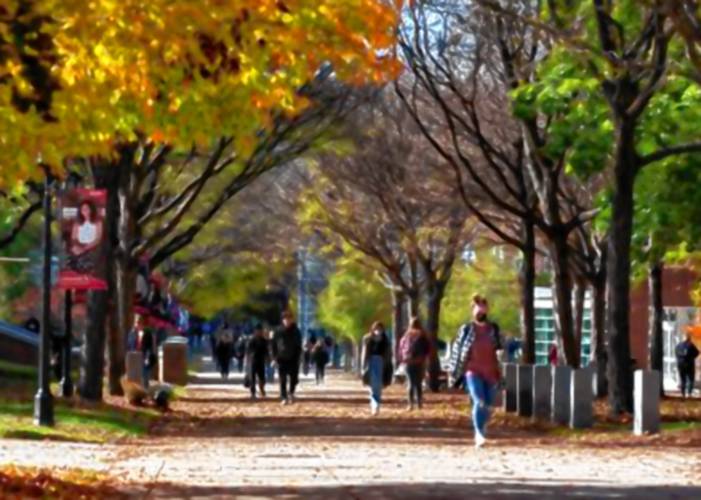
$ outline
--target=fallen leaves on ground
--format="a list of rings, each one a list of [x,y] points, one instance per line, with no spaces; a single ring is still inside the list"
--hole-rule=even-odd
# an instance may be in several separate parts
[[[9,466],[0,468],[0,497],[15,500],[31,498],[69,500],[110,499],[118,499],[127,498],[126,494],[122,493],[114,487],[112,482],[106,478],[97,474],[80,470],[52,471],[29,469]]]
[[[370,416],[367,390],[352,375],[335,372],[333,386],[318,386],[308,382],[302,385],[297,404],[282,407],[275,397],[251,401],[243,388],[200,387],[189,390],[173,405],[173,412],[153,427],[152,432],[158,436],[217,438],[222,437],[259,438],[286,436],[304,436],[310,439],[330,437],[337,439],[381,439],[387,441],[453,442],[471,440],[470,403],[466,395],[459,391],[425,394],[425,408],[408,412],[404,386],[395,384],[384,391],[381,414],[375,418]],[[701,446],[701,401],[687,401],[664,399],[661,408],[663,431],[660,435],[632,436],[632,416],[610,418],[605,401],[595,401],[594,411],[596,422],[592,429],[572,430],[544,421],[537,421],[495,409],[490,422],[490,435],[505,445],[599,447],[603,444],[631,447],[668,446]]]

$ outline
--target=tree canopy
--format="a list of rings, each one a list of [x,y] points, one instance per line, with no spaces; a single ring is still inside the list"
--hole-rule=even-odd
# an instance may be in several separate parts
[[[0,125],[4,131],[0,151],[0,185],[37,175],[37,163],[44,163],[59,171],[65,158],[97,155],[110,156],[118,142],[130,142],[142,137],[188,148],[194,144],[207,144],[216,136],[231,136],[240,150],[250,151],[259,130],[270,127],[275,113],[297,114],[308,102],[297,90],[312,78],[322,64],[331,64],[339,78],[358,83],[382,80],[397,70],[392,50],[397,8],[375,0],[320,1],[316,0],[244,0],[191,2],[187,0],[156,0],[145,3],[138,0],[40,0],[35,2],[4,0],[0,8]]]

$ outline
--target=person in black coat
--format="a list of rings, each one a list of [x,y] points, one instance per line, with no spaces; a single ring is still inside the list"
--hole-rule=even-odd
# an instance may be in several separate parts
[[[257,324],[254,329],[254,332],[246,346],[246,354],[247,376],[252,399],[256,399],[256,384],[259,388],[262,396],[266,397],[265,386],[266,379],[265,370],[270,356],[269,347],[269,342],[261,325]]]
[[[699,351],[692,341],[689,333],[685,340],[676,345],[675,353],[677,360],[677,364],[680,380],[680,386],[682,397],[691,396],[694,388],[695,376],[695,360],[699,355]]]
[[[302,354],[302,335],[294,320],[294,316],[290,311],[286,311],[283,315],[282,319],[283,325],[274,332],[272,343],[272,347],[273,357],[277,363],[280,380],[280,394],[282,405],[294,403],[295,393],[299,377],[300,362]]]
[[[311,360],[315,367],[316,384],[318,385],[324,382],[325,376],[325,368],[329,361],[329,354],[323,339],[319,339],[311,350]]]

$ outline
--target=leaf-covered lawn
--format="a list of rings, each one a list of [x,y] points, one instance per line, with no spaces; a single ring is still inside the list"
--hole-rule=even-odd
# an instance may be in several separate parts
[[[0,438],[45,439],[97,443],[111,442],[128,437],[134,437],[146,435],[152,423],[159,415],[154,409],[126,407],[121,398],[106,397],[104,402],[99,404],[82,402],[76,397],[69,401],[55,396],[55,427],[41,427],[33,424],[33,401],[36,390],[36,372],[34,368],[4,362],[0,362]],[[52,392],[57,395],[57,386],[54,382]]]

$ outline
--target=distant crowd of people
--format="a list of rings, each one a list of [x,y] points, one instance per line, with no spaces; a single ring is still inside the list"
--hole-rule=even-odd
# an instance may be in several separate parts
[[[207,326],[202,322],[194,321],[189,333],[191,344],[201,348],[205,334],[209,334],[212,356],[223,379],[229,378],[232,360],[236,362],[237,371],[244,374],[244,385],[250,389],[251,398],[266,397],[266,382],[272,381],[276,371],[279,380],[281,405],[294,404],[301,369],[306,376],[314,368],[316,384],[324,384],[326,366],[330,363],[333,340],[326,336],[304,338],[291,312],[285,311],[279,328],[267,330],[259,323],[248,326],[221,322],[215,327]],[[471,400],[475,444],[478,448],[484,445],[487,437],[486,430],[495,396],[501,380],[498,352],[503,350],[510,361],[522,347],[511,339],[505,344],[498,325],[489,319],[489,303],[485,297],[476,294],[472,299],[472,319],[461,327],[452,347],[448,372],[453,387],[462,387]],[[398,373],[406,378],[408,412],[422,408],[424,380],[436,347],[418,318],[414,317],[401,338],[397,351],[396,361],[398,366],[395,371],[392,341],[381,321],[373,323],[368,333],[362,338],[361,365],[363,384],[369,388],[370,413],[374,416],[380,413],[383,389],[390,385]],[[694,365],[699,352],[689,335],[675,347],[682,397],[691,396],[695,377]],[[145,329],[138,315],[130,339],[130,348],[144,352],[144,379],[148,380],[155,361],[157,340]],[[548,351],[548,363],[554,365],[558,363],[557,345],[553,343]]]
[[[210,335],[211,351],[223,379],[229,378],[232,359],[236,362],[238,373],[244,373],[244,383],[250,390],[252,399],[259,395],[266,397],[265,382],[273,379],[276,370],[279,379],[281,403],[285,405],[294,403],[296,390],[299,380],[300,369],[306,376],[313,366],[317,385],[325,382],[325,370],[330,361],[334,343],[330,336],[307,335],[306,341],[298,327],[291,312],[287,311],[282,315],[282,325],[273,330],[266,330],[262,324],[258,323],[249,328],[245,326],[224,322]]]

